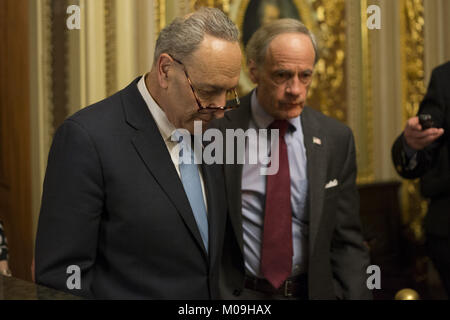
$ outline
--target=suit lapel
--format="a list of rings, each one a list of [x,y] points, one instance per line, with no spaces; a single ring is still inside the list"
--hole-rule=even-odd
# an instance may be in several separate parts
[[[313,252],[313,250],[323,211],[324,193],[326,174],[326,139],[316,118],[313,110],[306,106],[301,117],[307,160],[308,194],[308,207],[310,219],[310,236],[309,240],[310,252]],[[241,194],[243,165],[240,164],[224,165],[227,193],[231,220],[238,243],[243,255],[242,203]],[[251,102],[251,93],[241,99],[241,106],[238,110],[226,113],[225,117],[229,120],[225,127],[229,129],[235,129],[242,128],[245,132],[248,128],[251,115],[250,100]]]
[[[301,118],[304,137],[304,142],[306,150],[307,162],[308,192],[308,205],[310,221],[310,229],[309,246],[310,252],[312,254],[323,210],[325,181],[326,175],[326,141],[319,124],[314,116],[313,111],[306,106],[302,113]]]
[[[174,205],[206,257],[206,252],[194,217],[188,200],[183,188],[183,186],[170,157],[169,153],[155,122],[137,87],[136,79],[130,86],[123,91],[122,98],[126,120],[131,126],[137,129],[136,133],[132,138],[132,142],[137,152],[151,174],[172,203]]]
[[[224,184],[222,179],[218,181],[217,176],[222,174],[220,166],[214,165],[208,165],[204,164],[200,167],[202,168],[203,178],[205,186],[205,196],[207,200],[208,206],[209,239],[209,256],[211,267],[213,267],[218,258],[219,251],[214,249],[222,246],[219,240],[223,239],[224,229],[226,221],[226,203],[223,202],[225,190],[219,186]]]
[[[313,110],[306,106],[301,117],[307,160],[308,194],[308,207],[310,219],[310,236],[309,240],[310,252],[313,252],[313,250],[323,211],[324,193],[326,174],[326,139],[316,118]],[[239,246],[243,254],[242,204],[241,194],[243,165],[237,164],[225,165],[225,171],[227,194],[231,220]],[[251,114],[250,101],[251,93],[242,98],[241,107],[237,110],[225,114],[229,121],[225,127],[231,129],[239,129],[248,130]]]
[[[226,180],[226,186],[231,221],[242,255],[243,253],[243,238],[242,215],[242,200],[241,195],[242,179],[243,165],[238,163],[236,160],[237,150],[237,146],[234,144],[234,156],[235,154],[234,164],[225,164],[224,169]],[[229,121],[226,127],[228,129],[243,129],[245,132],[248,128],[251,115],[250,101],[252,92],[242,98],[240,108],[235,111],[229,112],[225,115]]]

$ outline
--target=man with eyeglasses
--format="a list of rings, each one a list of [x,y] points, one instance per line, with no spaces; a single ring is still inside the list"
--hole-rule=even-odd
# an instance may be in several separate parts
[[[354,140],[350,128],[304,105],[312,79],[315,64],[318,59],[317,48],[313,35],[301,22],[291,19],[281,19],[261,27],[250,39],[246,49],[247,64],[251,80],[258,85],[250,94],[242,98],[239,109],[227,112],[224,118],[211,123],[223,132],[228,129],[259,129],[279,130],[277,144],[272,145],[271,155],[278,153],[279,171],[272,175],[262,175],[260,169],[263,165],[236,161],[224,167],[230,216],[225,243],[221,276],[222,294],[228,299],[371,299],[371,294],[366,285],[369,256],[363,241],[359,216],[359,198],[356,187],[356,165]],[[245,160],[254,148],[247,143],[245,153]]]
[[[66,120],[56,133],[49,156],[36,241],[36,281],[41,284],[88,298],[115,299],[205,299],[218,298],[219,261],[223,244],[227,207],[223,174],[219,165],[196,164],[190,143],[195,121],[201,121],[203,129],[212,119],[222,117],[225,111],[237,107],[239,103],[235,89],[239,79],[241,59],[237,28],[221,10],[204,8],[183,18],[178,18],[162,30],[156,43],[153,66],[150,72],[132,82],[129,86],[110,97],[78,112]],[[187,162],[180,161],[182,154],[189,154]],[[81,272],[78,285],[76,279],[77,266]]]

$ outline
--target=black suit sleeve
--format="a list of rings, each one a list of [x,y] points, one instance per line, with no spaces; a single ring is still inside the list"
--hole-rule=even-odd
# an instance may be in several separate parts
[[[90,287],[96,254],[99,224],[103,207],[103,182],[102,171],[99,157],[92,139],[81,125],[72,120],[66,120],[56,132],[49,156],[43,191],[42,201],[36,240],[35,264],[36,268],[36,282],[43,285],[87,297],[91,296]],[[69,276],[66,269],[71,265],[78,265],[81,270],[81,290],[68,290],[66,283]]]
[[[422,151],[417,152],[415,160],[416,164],[414,168],[409,168],[410,163],[411,159],[409,159],[404,148],[403,132],[395,141],[392,147],[391,153],[393,162],[396,170],[400,176],[406,179],[414,179],[419,177],[423,175],[429,165],[431,161],[430,154]]]
[[[401,177],[408,179],[414,179],[422,176],[433,167],[435,166],[435,162],[440,149],[447,134],[445,131],[444,135],[432,144],[423,150],[417,153],[417,164],[413,169],[408,168],[409,164],[409,160],[406,155],[403,145],[403,133],[397,138],[392,147],[392,159],[396,170]],[[420,105],[418,114],[430,114],[432,117],[434,122],[434,126],[438,128],[445,128],[445,106],[444,89],[446,81],[445,78],[444,69],[438,68],[433,71],[426,94]]]
[[[370,261],[367,247],[365,246],[363,241],[361,224],[359,214],[359,197],[356,185],[356,177],[357,171],[354,139],[352,133],[348,130],[348,135],[346,140],[348,141],[346,153],[347,155],[340,178],[341,189],[339,193],[338,204],[336,216],[337,221],[333,236],[331,251],[331,261],[333,268],[333,277],[335,280],[339,298],[348,299],[372,299],[372,295],[366,285],[367,276],[366,271]]]

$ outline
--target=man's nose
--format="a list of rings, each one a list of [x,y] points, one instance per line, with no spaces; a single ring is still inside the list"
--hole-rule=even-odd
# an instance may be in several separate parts
[[[222,94],[218,95],[212,99],[211,100],[208,106],[213,108],[216,107],[223,107],[226,105],[227,97],[227,96],[225,92]]]
[[[294,96],[298,96],[302,95],[305,91],[306,90],[306,86],[297,78],[299,77],[292,77],[288,83],[287,82],[286,93],[287,93]]]
[[[213,118],[216,119],[220,119],[224,117],[225,111],[223,110],[219,110],[217,111],[213,114]]]

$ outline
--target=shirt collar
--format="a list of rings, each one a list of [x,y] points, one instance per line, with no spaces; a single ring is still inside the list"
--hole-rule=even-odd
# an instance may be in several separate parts
[[[169,121],[165,113],[152,97],[149,91],[146,86],[145,79],[145,74],[139,81],[137,85],[138,89],[147,105],[151,113],[164,140],[165,141],[171,141],[171,137],[173,133],[176,129],[174,125]]]
[[[260,104],[257,98],[256,91],[257,93],[257,87],[253,92],[251,98],[251,110],[253,119],[255,123],[258,128],[264,129],[268,128],[271,123],[275,120],[271,115],[266,112]],[[297,117],[286,120],[296,129],[294,131],[301,130],[301,123],[300,119],[301,115]]]

